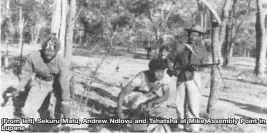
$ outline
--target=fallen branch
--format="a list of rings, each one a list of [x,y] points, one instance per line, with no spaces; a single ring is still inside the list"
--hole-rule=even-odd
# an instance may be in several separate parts
[[[96,66],[95,70],[91,73],[94,74],[90,77],[88,77],[84,75],[82,76],[85,77],[90,78],[90,80],[88,80],[86,82],[86,88],[84,91],[85,94],[88,94],[91,90],[92,85],[93,81],[96,81],[97,79],[97,73],[99,69],[106,59],[110,53],[111,47],[110,47],[107,53]],[[86,108],[88,101],[88,97],[86,97],[85,104],[84,108],[85,106]],[[81,99],[80,98],[79,102],[80,104],[82,100],[82,96]],[[88,81],[90,81],[89,84],[88,86],[87,83],[88,85]],[[81,76],[81,73],[80,74]]]
[[[108,83],[104,81],[97,78],[95,78],[95,79],[89,76],[88,76],[81,72],[77,71],[75,71],[74,74],[78,76],[82,77],[88,80],[90,80],[94,82],[106,85],[110,87],[115,87],[113,86],[118,87],[120,87],[115,85],[114,85],[110,83]]]

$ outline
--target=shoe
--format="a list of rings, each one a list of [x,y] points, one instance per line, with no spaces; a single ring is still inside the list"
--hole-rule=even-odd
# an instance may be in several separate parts
[[[183,133],[187,132],[183,129],[179,128],[175,128],[174,130],[173,128],[173,132],[178,132]]]

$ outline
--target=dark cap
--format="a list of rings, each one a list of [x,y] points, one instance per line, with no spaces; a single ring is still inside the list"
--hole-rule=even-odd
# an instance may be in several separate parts
[[[159,59],[154,59],[150,61],[149,64],[149,69],[152,70],[164,70],[168,67],[167,66],[164,61],[165,60]]]
[[[42,49],[49,49],[49,48],[57,52],[61,49],[60,43],[58,39],[54,37],[49,37],[48,39],[44,40],[44,42],[42,44]]]

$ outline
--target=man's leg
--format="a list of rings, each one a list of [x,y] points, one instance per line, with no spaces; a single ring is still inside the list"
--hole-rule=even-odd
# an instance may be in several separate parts
[[[42,82],[39,85],[37,84],[33,86],[32,87],[29,92],[27,99],[26,99],[24,107],[23,106],[22,111],[25,116],[25,117],[34,118],[38,118],[38,110],[41,106],[46,97],[52,90],[52,82],[39,81]]]
[[[186,83],[187,90],[188,96],[188,117],[191,118],[199,118],[199,111],[200,103],[199,105],[200,95],[200,90],[199,90],[201,86],[200,77],[201,76],[197,73],[194,74],[194,79],[187,82]],[[194,131],[198,132],[199,130],[199,124],[191,124],[190,126],[192,131]]]
[[[185,84],[183,82],[179,83],[177,81],[176,97],[176,104],[178,116],[178,119],[184,119],[185,117],[185,112],[184,114],[185,110],[186,96]],[[178,124],[178,128],[183,129],[185,128],[185,124]]]

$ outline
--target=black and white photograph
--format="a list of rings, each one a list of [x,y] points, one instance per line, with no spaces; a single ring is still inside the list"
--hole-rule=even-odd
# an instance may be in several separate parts
[[[267,0],[1,0],[1,39],[0,47],[1,53],[0,91],[1,113],[1,132],[11,133],[16,132],[70,132],[74,133],[79,132],[89,133],[93,132],[108,133],[140,132],[163,133],[171,132],[180,133],[191,132],[195,133],[208,132],[267,132]]]

